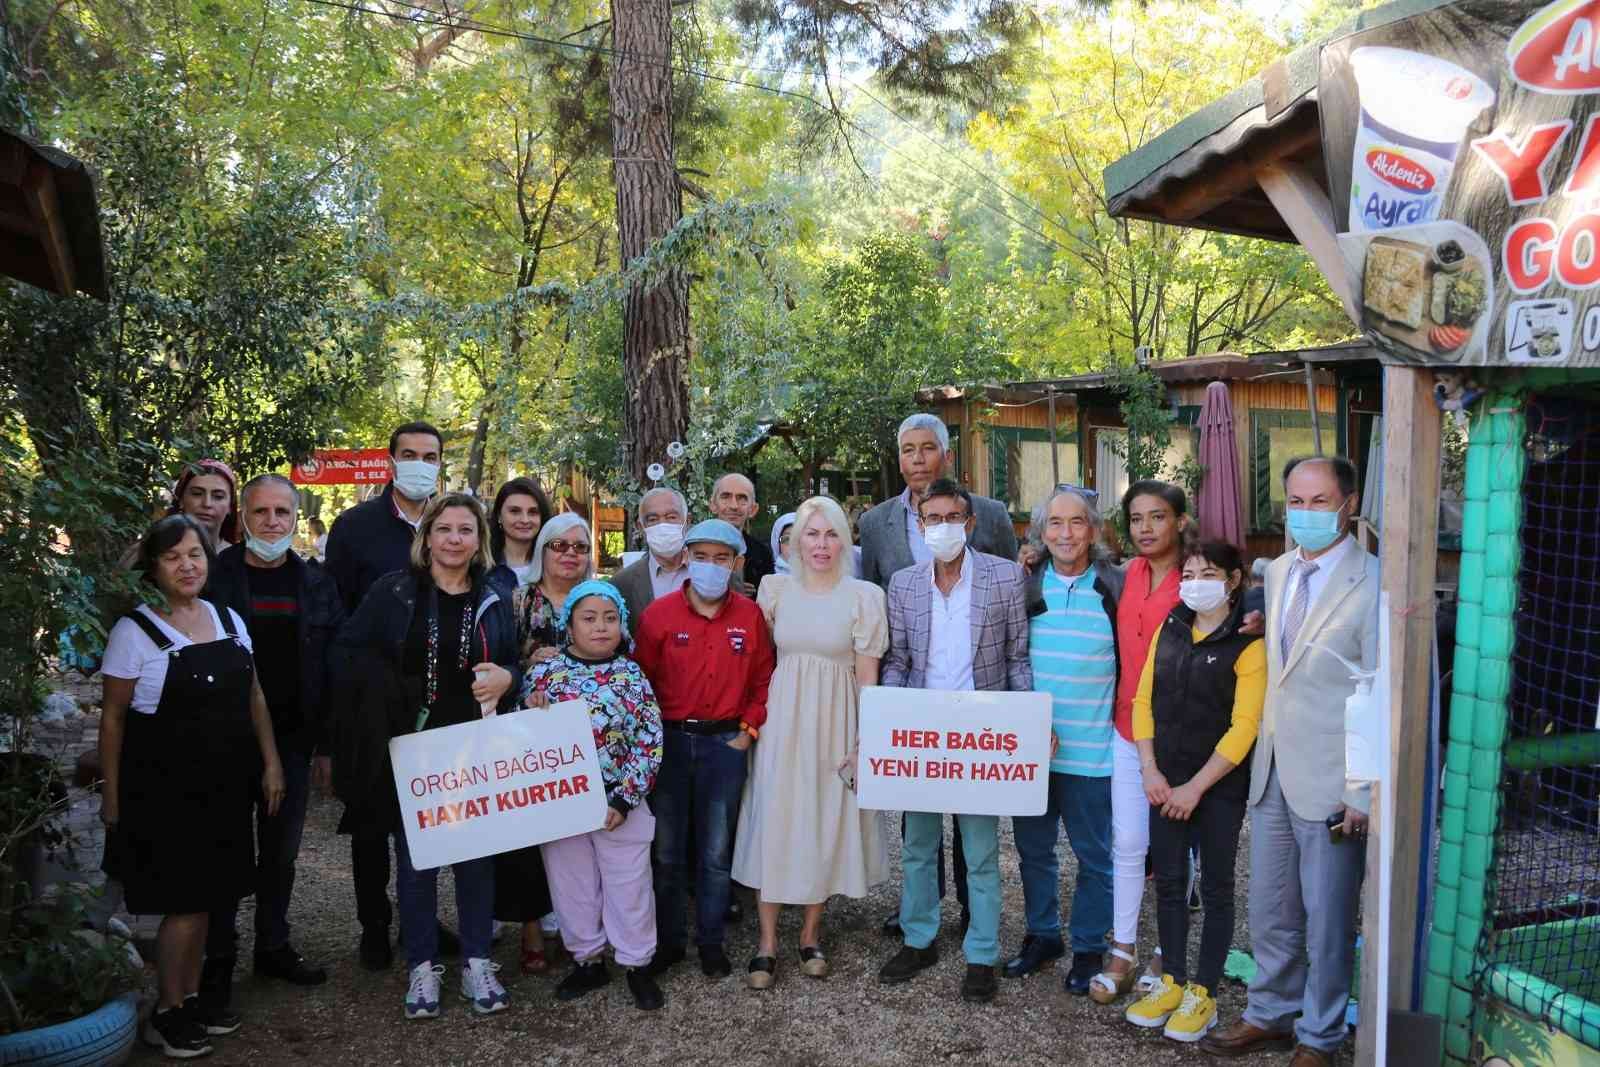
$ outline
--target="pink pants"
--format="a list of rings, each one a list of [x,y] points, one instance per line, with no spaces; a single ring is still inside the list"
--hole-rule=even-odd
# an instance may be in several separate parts
[[[657,944],[650,852],[656,822],[646,804],[632,810],[620,826],[611,831],[598,830],[541,845],[550,892],[566,949],[580,962],[597,957],[609,941],[619,966],[640,967],[652,960]]]

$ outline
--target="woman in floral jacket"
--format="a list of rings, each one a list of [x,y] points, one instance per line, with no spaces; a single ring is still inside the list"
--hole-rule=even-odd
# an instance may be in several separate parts
[[[561,652],[539,664],[529,675],[527,703],[535,708],[579,699],[588,705],[608,806],[603,828],[542,845],[542,853],[557,917],[576,966],[556,989],[557,1000],[573,1000],[610,982],[602,952],[609,940],[617,962],[626,968],[629,988],[641,1010],[655,1010],[663,1005],[661,990],[644,969],[657,949],[650,855],[655,821],[647,801],[661,761],[663,737],[659,707],[644,672],[623,651],[627,637],[627,613],[623,597],[610,582],[588,580],[567,595],[559,623],[568,640]]]

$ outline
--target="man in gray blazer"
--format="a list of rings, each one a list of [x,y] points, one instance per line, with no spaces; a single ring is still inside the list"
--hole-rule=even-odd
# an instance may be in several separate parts
[[[975,524],[971,494],[952,480],[935,481],[919,503],[919,516],[934,558],[930,565],[905,568],[893,577],[886,592],[890,640],[879,677],[882,685],[952,691],[1030,691],[1033,686],[1024,574],[1016,562],[969,550],[965,544]],[[942,850],[943,816],[937,813],[907,812],[902,856],[903,880],[899,918],[905,945],[880,971],[880,982],[903,982],[937,962],[940,893],[936,866]],[[960,989],[963,999],[980,1002],[994,998],[1002,888],[998,866],[998,816],[957,815],[968,854],[967,882],[971,919],[962,944],[968,967]]]
[[[613,581],[623,595],[629,617],[636,625],[646,607],[658,597],[677,590],[688,578],[683,539],[689,516],[686,500],[678,490],[659,486],[645,492],[638,503],[637,524],[647,543],[647,550],[643,556],[617,573]]]
[[[1354,958],[1354,929],[1363,867],[1369,788],[1348,783],[1345,775],[1344,710],[1356,684],[1345,661],[1371,669],[1377,662],[1379,564],[1346,530],[1359,507],[1355,466],[1337,457],[1291,460],[1285,470],[1287,528],[1300,547],[1271,562],[1265,580],[1268,689],[1252,765],[1250,846],[1249,927],[1257,966],[1242,1019],[1201,1039],[1201,1048],[1218,1056],[1239,1056],[1267,1048],[1293,1049],[1290,1067],[1328,1067],[1344,1038]]]
[[[930,565],[932,561],[917,520],[916,502],[934,481],[945,477],[953,459],[948,431],[942,420],[928,413],[916,413],[903,420],[897,431],[897,459],[906,487],[901,494],[875,505],[859,519],[860,578],[887,589],[892,575],[914,564]],[[976,494],[970,494],[974,523],[970,543],[973,550],[1011,560],[1018,558],[1018,543],[1005,504]],[[959,823],[952,841],[952,856],[957,893],[965,925],[968,909],[966,890],[966,868]],[[896,917],[891,916],[882,924],[885,936],[901,936]],[[941,848],[938,865],[939,894],[942,900],[945,888],[945,866]]]
[[[897,435],[898,464],[907,488],[899,495],[879,503],[865,513],[858,522],[861,556],[861,578],[887,589],[891,576],[914,563],[928,564],[932,561],[918,529],[915,502],[933,482],[946,476],[952,462],[948,430],[940,418],[926,413],[912,414],[901,423]],[[1018,545],[1007,507],[1002,502],[974,494],[972,498],[975,524],[970,541],[972,549],[1009,560],[1017,559]]]

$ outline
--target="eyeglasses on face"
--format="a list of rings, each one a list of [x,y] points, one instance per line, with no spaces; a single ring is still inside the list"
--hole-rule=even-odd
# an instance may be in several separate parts
[[[546,549],[559,556],[570,553],[582,556],[589,554],[591,547],[588,543],[577,541],[553,540],[546,543]]]

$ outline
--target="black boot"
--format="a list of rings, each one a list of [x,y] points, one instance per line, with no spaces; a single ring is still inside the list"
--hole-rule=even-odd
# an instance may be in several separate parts
[[[234,1033],[241,1025],[240,1017],[231,1011],[231,996],[236,956],[207,957],[202,966],[198,994],[193,1000],[193,1018],[205,1028],[209,1036],[222,1036]]]

